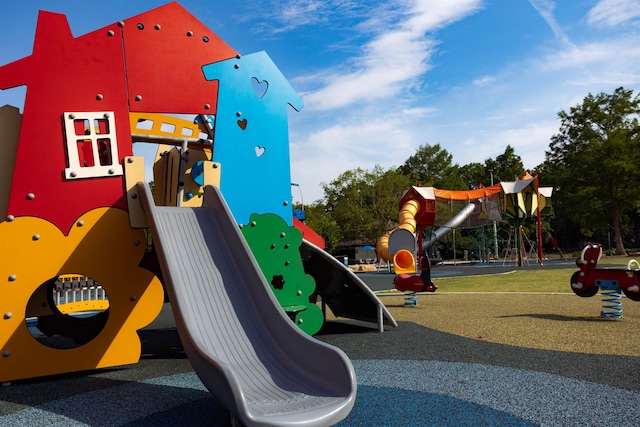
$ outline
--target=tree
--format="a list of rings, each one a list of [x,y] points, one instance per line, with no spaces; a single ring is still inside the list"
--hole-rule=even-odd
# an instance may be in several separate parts
[[[340,242],[341,236],[340,228],[336,222],[325,208],[325,205],[320,202],[316,202],[306,207],[306,224],[323,238],[325,242],[325,251],[332,253],[337,248]]]
[[[481,183],[483,186],[487,186],[490,184],[490,180],[487,176],[485,172],[485,166],[480,163],[474,162],[461,167],[459,171],[460,177],[465,183],[468,189],[478,189]]]
[[[418,184],[425,187],[434,187],[451,190],[465,190],[469,188],[460,176],[460,169],[458,165],[452,164],[452,155],[445,150],[441,148],[439,144],[433,146],[427,145],[419,146],[415,154],[408,158],[400,168],[401,172],[408,177],[413,184]]]
[[[408,178],[396,169],[385,170],[377,164],[371,172],[360,168],[346,171],[329,183],[322,183],[325,196],[322,202],[326,214],[331,216],[339,228],[342,240],[351,241],[354,245],[364,243],[374,243],[378,237],[388,230],[398,214],[398,203],[403,193],[410,186]]]
[[[521,157],[515,154],[514,148],[509,145],[507,145],[505,152],[494,159],[487,159],[485,162],[485,176],[490,175],[493,173],[494,183],[497,183],[501,181],[514,181],[525,172]]]
[[[638,185],[640,157],[640,127],[638,121],[640,110],[640,100],[629,90],[619,87],[611,94],[601,93],[595,96],[591,94],[584,98],[583,103],[570,108],[569,112],[561,111],[557,114],[561,121],[560,132],[552,136],[549,150],[545,154],[545,169],[556,188],[554,199],[563,199],[563,214],[569,216],[579,227],[584,236],[604,238],[610,227],[613,232],[617,254],[626,254],[623,239],[623,230],[629,220],[629,213],[637,209],[635,202],[640,196],[640,189]]]

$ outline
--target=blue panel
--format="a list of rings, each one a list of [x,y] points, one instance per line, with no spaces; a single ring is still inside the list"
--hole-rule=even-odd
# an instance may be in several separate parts
[[[291,86],[264,51],[211,64],[202,67],[206,80],[220,80],[212,161],[221,162],[221,190],[237,222],[247,224],[252,213],[272,213],[281,217],[291,226],[292,220],[290,164],[288,133],[288,105],[299,111],[303,104]]]

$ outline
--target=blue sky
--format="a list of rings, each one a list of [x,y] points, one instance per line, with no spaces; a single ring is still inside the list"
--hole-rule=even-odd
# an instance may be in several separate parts
[[[588,93],[612,92],[617,86],[640,90],[640,0],[280,0],[183,0],[182,5],[243,55],[265,49],[306,103],[301,112],[290,114],[292,181],[301,184],[305,204],[323,197],[321,182],[330,182],[344,171],[358,167],[371,170],[376,163],[386,168],[402,164],[422,144],[439,144],[453,155],[453,161],[461,166],[497,157],[510,144],[529,169],[542,162],[551,137],[559,128],[558,112],[579,104]],[[31,54],[38,9],[66,13],[75,37],[166,3],[152,0],[93,2],[70,0],[1,1],[0,6],[0,65]],[[0,91],[0,104],[23,105],[24,89]],[[294,201],[299,201],[300,193],[294,190]]]

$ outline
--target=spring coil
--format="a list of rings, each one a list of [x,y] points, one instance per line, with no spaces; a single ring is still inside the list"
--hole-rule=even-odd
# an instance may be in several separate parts
[[[603,298],[602,299],[603,304],[601,314],[601,318],[622,319],[622,291],[617,285],[617,283],[611,284],[606,283],[600,286]]]
[[[417,293],[413,292],[410,293],[406,294],[405,295],[405,300],[404,305],[407,306],[417,306],[418,304]]]

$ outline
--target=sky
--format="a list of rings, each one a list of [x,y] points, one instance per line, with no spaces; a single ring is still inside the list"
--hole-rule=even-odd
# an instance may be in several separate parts
[[[499,156],[510,144],[529,170],[542,163],[552,135],[559,131],[558,112],[580,104],[587,94],[611,93],[620,85],[637,92],[640,88],[640,0],[242,0],[182,0],[181,4],[242,55],[265,50],[305,102],[302,111],[289,113],[291,176],[294,202],[310,203],[323,197],[322,183],[329,183],[345,171],[357,168],[372,170],[376,164],[386,169],[401,165],[422,145],[441,144],[461,166]],[[31,54],[38,9],[66,14],[73,34],[77,37],[167,3],[153,0],[94,2],[72,0],[0,1],[0,66]],[[8,104],[23,108],[25,88],[0,91],[0,105]],[[151,158],[149,152],[136,152]]]

